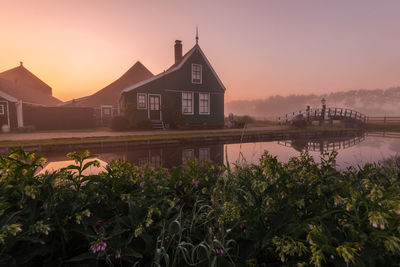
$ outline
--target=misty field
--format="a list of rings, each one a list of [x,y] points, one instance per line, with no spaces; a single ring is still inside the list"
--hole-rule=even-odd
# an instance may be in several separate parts
[[[75,152],[68,155],[78,163],[55,172],[35,175],[46,161],[32,153],[17,149],[0,157],[0,266],[9,266],[227,266],[344,266],[348,265],[371,266],[396,266],[400,260],[400,168],[399,161],[388,161],[380,165],[368,164],[359,169],[351,168],[344,171],[337,170],[335,166],[336,152],[326,154],[318,165],[307,153],[286,163],[278,162],[277,158],[266,153],[260,159],[258,164],[238,165],[233,168],[209,163],[202,166],[195,160],[170,170],[159,168],[133,166],[126,162],[115,161],[110,163],[104,172],[97,175],[82,176],[83,170],[98,163],[86,152]]]

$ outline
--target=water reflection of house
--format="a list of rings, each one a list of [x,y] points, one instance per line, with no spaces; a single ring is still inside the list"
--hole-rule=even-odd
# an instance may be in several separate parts
[[[22,61],[18,67],[0,73],[0,128],[4,125],[10,129],[21,128],[25,126],[31,126],[37,129],[62,129],[88,127],[91,123],[93,114],[91,110],[86,109],[68,108],[59,108],[55,106],[62,102],[52,95],[52,88],[41,80],[31,72],[23,66]]]
[[[101,124],[106,125],[109,121],[111,117],[119,114],[118,104],[121,93],[123,89],[131,85],[154,76],[142,63],[138,61],[126,72],[119,78],[107,86],[93,94],[88,96],[76,99],[71,100],[61,104],[63,106],[87,107],[94,108],[95,119],[97,125]]]
[[[113,147],[105,149],[100,147],[98,148],[90,149],[91,155],[96,155],[96,159],[100,160],[102,163],[106,162],[108,163],[114,160],[121,160],[125,162],[128,162],[134,165],[143,166],[150,164],[155,167],[173,168],[182,164],[186,161],[197,158],[201,165],[208,161],[219,164],[223,164],[224,155],[223,144],[216,143],[203,145],[199,144],[190,144],[179,146],[152,146],[139,148],[135,147]],[[56,151],[45,154],[44,156],[48,162],[58,162],[59,166],[63,162],[67,162],[66,153],[62,153]],[[103,168],[106,165],[102,164]]]
[[[204,164],[205,161],[209,161],[220,164],[223,164],[223,144],[201,145],[195,144],[180,147],[176,146],[160,147],[126,152],[126,160],[131,163],[137,165],[142,166],[148,164],[148,163],[155,167],[160,167],[171,168],[182,164],[188,160],[192,160],[196,158],[199,160],[200,164]]]

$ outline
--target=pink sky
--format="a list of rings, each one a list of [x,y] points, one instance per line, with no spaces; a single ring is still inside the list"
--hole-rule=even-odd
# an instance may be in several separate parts
[[[1,0],[0,17],[0,72],[18,66],[20,60],[31,71],[53,88],[53,95],[63,100],[81,97],[95,92],[115,80],[139,60],[155,75],[173,64],[173,46],[175,38],[182,40],[184,53],[195,44],[195,27],[199,27],[200,45],[227,88],[225,100],[256,99],[278,94],[322,93],[363,88],[367,89],[384,88],[400,85],[400,1],[338,0],[332,1],[310,0],[288,1],[275,0],[233,1],[196,1],[184,0],[178,1],[82,0],[55,1],[51,0]]]

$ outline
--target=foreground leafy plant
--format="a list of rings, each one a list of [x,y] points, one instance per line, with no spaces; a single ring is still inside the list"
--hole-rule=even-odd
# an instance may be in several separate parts
[[[368,164],[359,169],[351,168],[341,172],[336,169],[336,153],[326,154],[318,165],[307,153],[284,164],[265,152],[258,165],[218,166],[210,163],[202,166],[196,161],[189,162],[170,171],[162,168],[155,169],[151,166],[137,167],[125,162],[115,161],[109,164],[104,172],[97,175],[84,175],[83,171],[91,166],[98,166],[98,162],[86,150],[68,154],[78,163],[56,172],[35,175],[46,161],[32,153],[15,148],[8,155],[0,156],[0,265],[9,266],[100,265],[179,266],[256,266],[283,265],[314,266],[375,265],[396,266],[400,259],[400,197],[399,167],[393,163],[384,165]]]

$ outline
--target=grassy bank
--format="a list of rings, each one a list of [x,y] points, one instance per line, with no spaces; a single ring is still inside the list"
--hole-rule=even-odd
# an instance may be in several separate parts
[[[202,166],[195,160],[172,170],[133,166],[125,162],[111,162],[103,174],[87,176],[82,175],[82,171],[92,165],[99,164],[86,152],[68,154],[78,163],[57,172],[34,176],[45,160],[20,150],[0,157],[0,265],[7,266],[188,266],[333,266],[357,265],[362,266],[397,266],[400,259],[400,180],[400,167],[396,161],[389,161],[383,166],[369,164],[359,169],[337,170],[335,166],[335,153],[325,156],[321,164],[316,164],[306,153],[299,158],[293,158],[287,163],[281,163],[273,156],[265,154],[257,165],[244,165],[233,168],[209,164]]]

